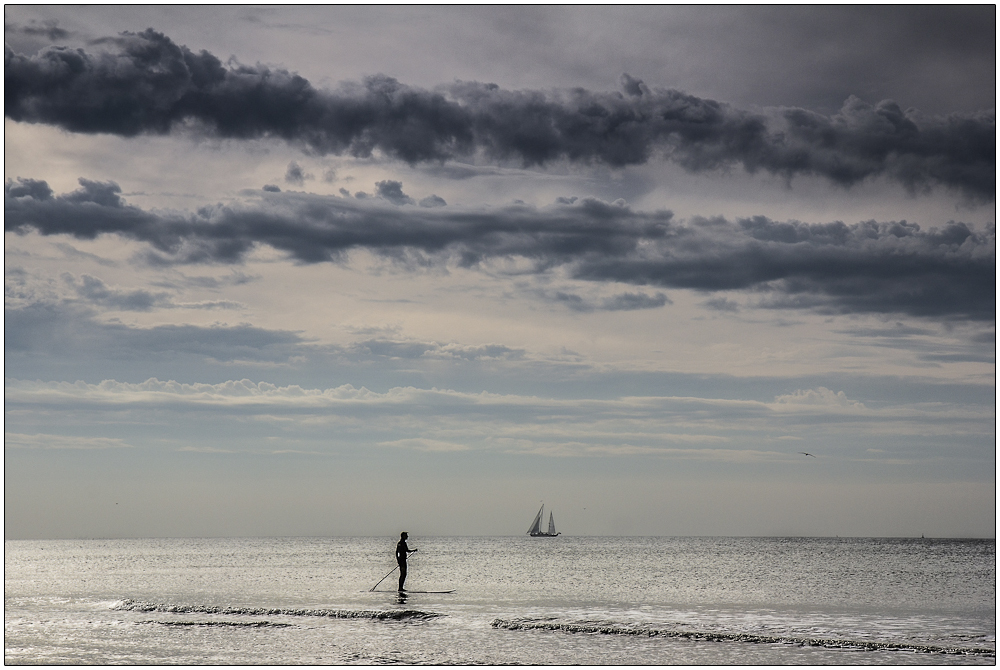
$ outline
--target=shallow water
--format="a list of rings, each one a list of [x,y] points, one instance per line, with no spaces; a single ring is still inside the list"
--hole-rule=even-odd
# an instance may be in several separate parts
[[[995,664],[995,540],[966,540],[746,538],[423,538],[412,536],[408,588],[419,590],[457,589],[452,594],[396,594],[393,574],[374,593],[367,590],[393,567],[394,538],[304,538],[5,541],[5,663],[248,664],[892,664]]]

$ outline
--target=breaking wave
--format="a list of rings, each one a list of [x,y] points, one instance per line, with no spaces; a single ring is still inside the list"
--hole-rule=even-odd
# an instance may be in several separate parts
[[[530,620],[507,620],[498,618],[491,622],[492,627],[510,630],[544,630],[581,633],[677,638],[701,641],[732,641],[769,644],[789,644],[818,647],[853,649],[872,651],[905,651],[942,654],[996,656],[996,649],[931,645],[927,644],[785,636],[773,636],[744,633],[727,633],[662,629],[611,624],[564,623]]]
[[[203,605],[173,605],[125,599],[116,603],[110,609],[119,611],[156,612],[183,614],[208,614],[262,616],[303,616],[348,619],[398,620],[435,618],[441,614],[416,610],[350,610],[332,609],[235,607]]]
[[[275,623],[267,621],[240,622],[218,621],[166,621],[148,620],[137,622],[139,624],[153,624],[178,627],[226,627],[249,628],[266,628],[270,627],[281,628],[292,627],[294,624],[282,623]]]

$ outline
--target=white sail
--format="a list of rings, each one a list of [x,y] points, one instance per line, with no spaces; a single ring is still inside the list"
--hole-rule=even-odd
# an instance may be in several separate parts
[[[550,516],[548,526],[548,535],[556,535],[554,520],[552,512],[550,510]]]
[[[544,505],[542,505],[537,514],[531,526],[527,532],[532,535],[539,533],[542,516],[543,515]]]

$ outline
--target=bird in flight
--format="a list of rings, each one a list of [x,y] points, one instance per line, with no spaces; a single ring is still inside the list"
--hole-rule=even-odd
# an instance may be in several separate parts
[[[799,453],[807,456],[816,457],[815,455],[807,452],[797,452]]]

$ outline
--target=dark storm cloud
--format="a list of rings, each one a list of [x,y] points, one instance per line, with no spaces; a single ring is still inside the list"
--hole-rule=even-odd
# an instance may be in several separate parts
[[[378,198],[364,201],[308,194],[255,192],[252,200],[238,205],[205,207],[192,214],[151,213],[127,204],[120,198],[118,185],[80,179],[80,190],[56,196],[45,182],[20,178],[5,185],[5,231],[18,233],[67,234],[82,238],[114,233],[151,245],[150,260],[161,263],[241,262],[256,245],[268,245],[306,263],[345,261],[350,250],[363,248],[413,267],[445,263],[474,268],[495,260],[518,258],[527,261],[530,273],[544,273],[561,266],[574,279],[705,291],[752,291],[763,306],[835,313],[866,312],[987,320],[995,318],[995,228],[977,232],[959,221],[929,230],[910,222],[819,223],[781,222],[760,216],[730,221],[722,218],[676,221],[670,211],[636,212],[620,201],[609,203],[589,198],[565,201],[543,209],[520,204],[489,210],[467,210],[385,207]],[[640,308],[667,297],[626,296],[607,308]],[[395,185],[380,187],[394,193]]]
[[[788,107],[763,115],[670,89],[655,89],[628,75],[622,75],[623,92],[561,91],[509,91],[492,84],[462,81],[430,91],[405,85],[381,74],[331,91],[318,91],[304,78],[284,70],[222,62],[207,51],[196,53],[151,30],[99,41],[104,52],[52,47],[30,57],[5,49],[5,116],[17,121],[52,124],[74,132],[119,134],[168,133],[179,125],[192,123],[217,137],[243,139],[274,137],[304,145],[309,151],[369,157],[374,151],[414,164],[476,154],[533,166],[557,160],[603,163],[617,167],[644,163],[655,157],[666,158],[693,172],[739,166],[751,172],[762,170],[781,176],[818,175],[845,187],[881,174],[914,189],[943,184],[977,200],[992,201],[995,191],[995,111],[930,118],[886,100],[873,105],[851,96],[837,114],[827,115]]]

